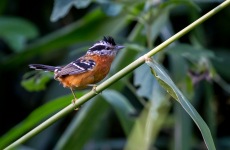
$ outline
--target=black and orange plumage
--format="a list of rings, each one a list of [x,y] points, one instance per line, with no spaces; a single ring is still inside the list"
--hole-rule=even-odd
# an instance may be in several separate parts
[[[73,91],[75,89],[84,89],[90,86],[96,86],[94,85],[103,79],[104,79],[109,72],[110,70],[111,65],[117,53],[120,49],[124,48],[124,46],[117,45],[112,37],[104,37],[103,40],[99,41],[89,48],[85,55],[73,61],[65,66],[51,66],[40,64],[30,64],[29,67],[36,70],[41,70],[54,72],[54,79],[58,80],[65,87],[70,88],[73,94],[75,99],[74,102],[76,99],[75,95]]]

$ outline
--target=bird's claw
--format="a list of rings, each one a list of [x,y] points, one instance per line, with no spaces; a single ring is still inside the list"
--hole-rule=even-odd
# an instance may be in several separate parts
[[[72,101],[73,107],[74,105],[77,100],[78,99],[73,99]],[[73,110],[79,110],[80,107],[78,107]]]
[[[96,89],[97,85],[94,85],[92,89],[95,94],[99,94],[99,93]]]

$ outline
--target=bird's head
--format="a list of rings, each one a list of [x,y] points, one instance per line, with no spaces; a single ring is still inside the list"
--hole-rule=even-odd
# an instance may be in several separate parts
[[[93,46],[88,49],[87,54],[90,55],[108,55],[112,56],[116,55],[119,50],[123,48],[124,48],[124,46],[118,45],[117,46],[113,38],[111,37],[104,37],[103,40],[99,41],[93,45]]]

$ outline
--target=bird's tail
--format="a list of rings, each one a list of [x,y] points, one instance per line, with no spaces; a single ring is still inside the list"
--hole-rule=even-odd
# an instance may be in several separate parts
[[[39,70],[47,71],[56,72],[62,69],[60,68],[62,67],[56,66],[52,66],[40,64],[31,64],[28,66],[32,69]]]

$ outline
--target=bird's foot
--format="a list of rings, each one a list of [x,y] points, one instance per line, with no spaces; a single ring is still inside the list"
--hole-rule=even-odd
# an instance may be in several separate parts
[[[92,89],[92,90],[96,95],[100,93],[96,90],[97,86],[96,84],[89,84],[88,86],[94,87]]]
[[[77,100],[78,99],[74,99],[73,98],[72,103],[74,106],[75,104]],[[73,110],[79,110],[80,107],[78,107]]]

